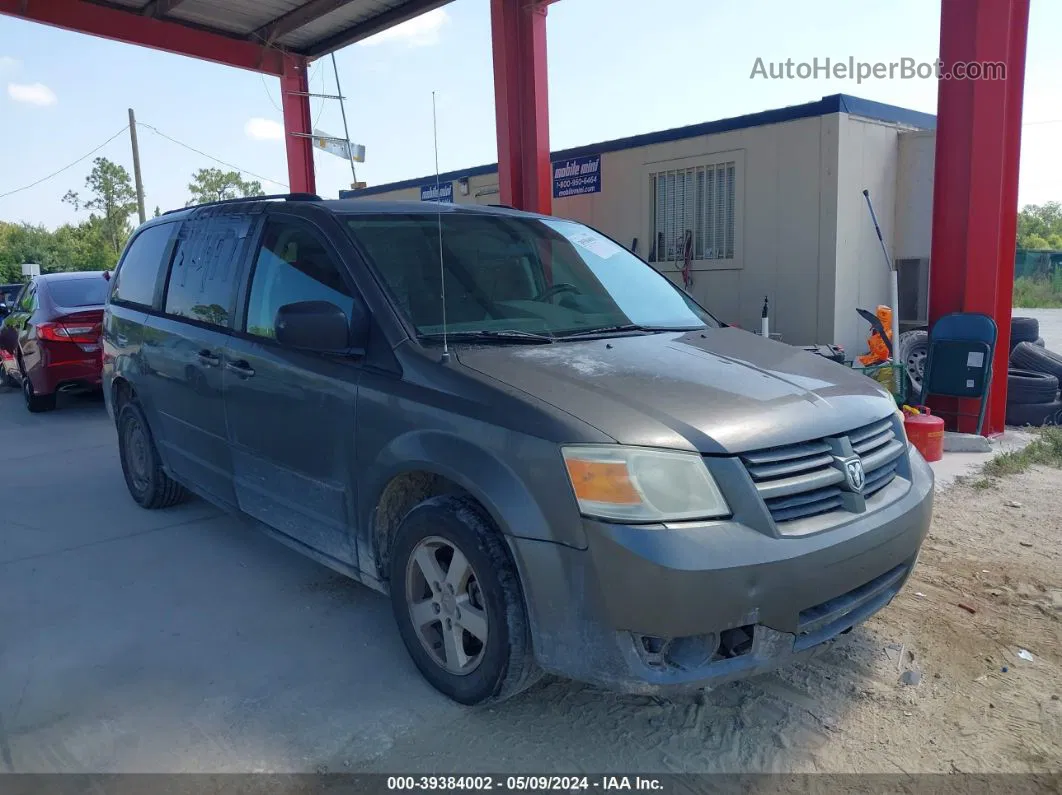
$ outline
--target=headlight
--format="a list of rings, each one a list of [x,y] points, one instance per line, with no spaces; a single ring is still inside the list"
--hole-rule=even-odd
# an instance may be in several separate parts
[[[620,521],[656,522],[716,518],[730,515],[729,507],[699,454],[665,451],[642,448],[601,445],[563,447],[562,451],[567,469],[581,512],[585,515]]]
[[[902,409],[898,407],[896,410],[896,414],[899,424],[904,444],[909,444],[909,440],[906,433],[905,422],[906,416]]]

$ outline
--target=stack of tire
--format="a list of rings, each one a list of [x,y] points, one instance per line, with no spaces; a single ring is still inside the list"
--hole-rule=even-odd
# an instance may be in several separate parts
[[[1039,337],[1039,325],[1037,319],[1025,317],[1013,317],[1011,327],[1011,346],[1006,417],[1006,424],[1016,426],[1029,426],[1062,425],[1062,402],[1059,398],[1059,390],[1062,379],[1062,355],[1047,350],[1043,339]]]

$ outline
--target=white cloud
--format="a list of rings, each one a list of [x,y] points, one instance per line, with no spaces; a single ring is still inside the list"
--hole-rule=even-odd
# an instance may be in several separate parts
[[[17,71],[21,64],[19,60],[10,56],[0,56],[0,73]]]
[[[403,43],[410,47],[421,46],[430,46],[439,42],[441,29],[449,22],[449,17],[444,9],[438,8],[390,28],[360,42],[365,45],[373,45],[389,43]]]
[[[49,106],[57,103],[55,92],[47,86],[41,83],[23,84],[9,83],[7,88],[9,96],[15,101],[40,106]]]
[[[272,120],[259,117],[255,117],[248,120],[245,125],[245,134],[250,138],[257,140],[282,140],[284,136],[284,131],[281,124]]]

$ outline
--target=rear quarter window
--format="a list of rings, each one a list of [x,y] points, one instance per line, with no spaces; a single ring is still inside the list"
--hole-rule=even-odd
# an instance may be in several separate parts
[[[153,307],[156,287],[159,275],[165,265],[170,248],[170,241],[174,228],[174,224],[161,224],[144,229],[131,243],[113,280],[111,301],[132,304],[148,308]]]

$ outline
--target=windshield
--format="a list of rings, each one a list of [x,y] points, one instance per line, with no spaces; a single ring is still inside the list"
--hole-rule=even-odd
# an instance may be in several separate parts
[[[443,332],[443,310],[439,247],[441,239],[443,259],[446,329],[450,334],[514,331],[556,336],[634,326],[642,328],[676,330],[719,326],[715,319],[651,267],[614,242],[581,224],[569,221],[449,212],[347,216],[347,223],[398,304],[422,337]]]
[[[99,274],[91,277],[53,280],[48,284],[48,290],[54,303],[58,306],[65,307],[75,307],[105,304],[110,283]]]

